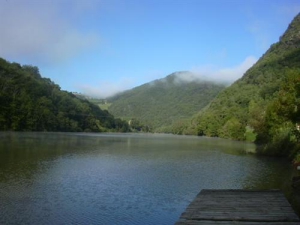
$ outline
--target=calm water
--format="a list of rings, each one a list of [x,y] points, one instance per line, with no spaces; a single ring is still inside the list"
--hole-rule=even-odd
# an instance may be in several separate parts
[[[246,153],[254,149],[253,144],[211,138],[189,137],[166,135],[112,134],[52,133],[0,133],[0,224],[132,224],[174,224],[180,215],[201,189],[210,188],[225,188],[233,189],[237,188],[258,189],[280,188],[285,190],[288,196],[292,171],[289,163],[275,158],[259,157]]]

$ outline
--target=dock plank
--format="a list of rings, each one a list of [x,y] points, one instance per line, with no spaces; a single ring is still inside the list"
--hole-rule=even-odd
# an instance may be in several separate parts
[[[282,192],[278,190],[259,191],[247,190],[210,190],[204,189],[197,195],[195,199],[182,214],[176,225],[182,225],[187,224],[191,225],[212,224],[219,224],[223,225],[230,224],[256,225],[258,224],[269,225],[273,224],[293,225],[297,224],[300,225],[300,221]]]
[[[299,222],[256,222],[238,221],[210,221],[204,220],[200,221],[194,220],[188,220],[184,221],[180,221],[175,224],[178,225],[299,225]]]

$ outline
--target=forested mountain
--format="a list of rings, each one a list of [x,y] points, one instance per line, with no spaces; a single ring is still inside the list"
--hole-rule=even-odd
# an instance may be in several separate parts
[[[83,131],[91,131],[95,132],[104,131],[128,131],[128,124],[120,119],[116,119],[106,111],[102,111],[99,107],[87,101],[78,98],[70,92],[61,91],[60,87],[47,78],[42,78],[37,67],[25,65],[23,66],[17,63],[10,63],[0,57],[0,130],[5,131]]]
[[[178,133],[176,130],[176,126],[180,126],[183,121],[189,118],[208,104],[219,92],[225,88],[225,85],[221,84],[217,84],[203,80],[188,81],[188,78],[193,77],[193,74],[188,72],[177,72],[166,77],[140,86],[128,91],[122,93],[108,99],[109,103],[113,104],[109,108],[109,110],[114,116],[122,118],[138,124],[141,124],[150,128],[150,130],[157,132],[169,132]]]
[[[296,129],[300,122],[300,112],[299,114],[300,103],[300,14],[298,14],[289,26],[287,30],[277,43],[272,45],[266,53],[261,57],[257,63],[244,74],[244,76],[222,92],[213,100],[208,108],[200,112],[193,120],[193,125],[198,131],[199,135],[213,136],[241,140],[255,141],[263,146],[260,150],[265,153],[276,154],[280,155],[285,154],[295,155],[299,148],[299,130]]]

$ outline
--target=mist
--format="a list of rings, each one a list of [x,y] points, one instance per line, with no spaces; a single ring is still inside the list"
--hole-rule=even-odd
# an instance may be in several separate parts
[[[210,81],[229,85],[231,84],[243,76],[246,71],[250,68],[257,62],[257,58],[253,57],[254,56],[249,56],[241,63],[235,66],[226,68],[218,68],[214,66],[203,66],[194,68],[190,70],[192,72],[185,72],[177,73],[176,76],[176,82],[180,83],[185,82],[193,82]]]
[[[189,71],[181,72],[175,72],[175,82],[180,85],[181,83],[192,82],[198,82],[209,81],[222,84],[228,85],[228,86],[243,76],[245,72],[257,62],[256,58],[252,56],[248,56],[242,63],[232,67],[222,68],[218,68],[215,66],[202,66],[193,68]],[[91,97],[99,98],[104,99],[110,97],[119,93],[136,87],[135,83],[135,79],[131,77],[122,78],[113,82],[109,81],[98,82],[98,85],[82,85],[78,86],[79,91]],[[145,83],[155,84],[154,80],[150,81],[145,81]],[[163,76],[159,81],[164,81]],[[167,76],[168,74],[164,75]]]

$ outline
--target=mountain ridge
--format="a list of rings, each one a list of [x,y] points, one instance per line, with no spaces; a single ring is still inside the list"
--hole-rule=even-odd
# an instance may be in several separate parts
[[[295,140],[292,149],[297,149],[299,138],[294,125],[300,122],[299,107],[299,89],[298,85],[300,81],[300,14],[298,14],[290,24],[277,43],[273,44],[247,72],[239,79],[219,94],[204,111],[199,112],[193,119],[192,123],[199,135],[219,137],[240,140],[256,141],[264,146],[262,152],[268,153],[285,154],[293,154],[298,150],[289,150],[284,146],[280,151],[280,147],[284,140]],[[292,105],[295,109],[294,111],[284,104]],[[283,98],[283,96],[288,96],[288,100]],[[285,145],[289,147],[292,145]]]
[[[139,120],[142,124],[150,126],[154,132],[165,126],[169,126],[174,122],[181,118],[188,118],[204,107],[218,94],[220,90],[224,89],[226,85],[220,84],[216,84],[212,82],[204,80],[192,81],[184,81],[184,79],[178,79],[186,75],[192,77],[193,73],[186,71],[179,71],[171,74],[163,78],[152,81],[118,94],[107,99],[112,104],[109,108],[109,110],[114,116],[129,120],[133,118]]]

